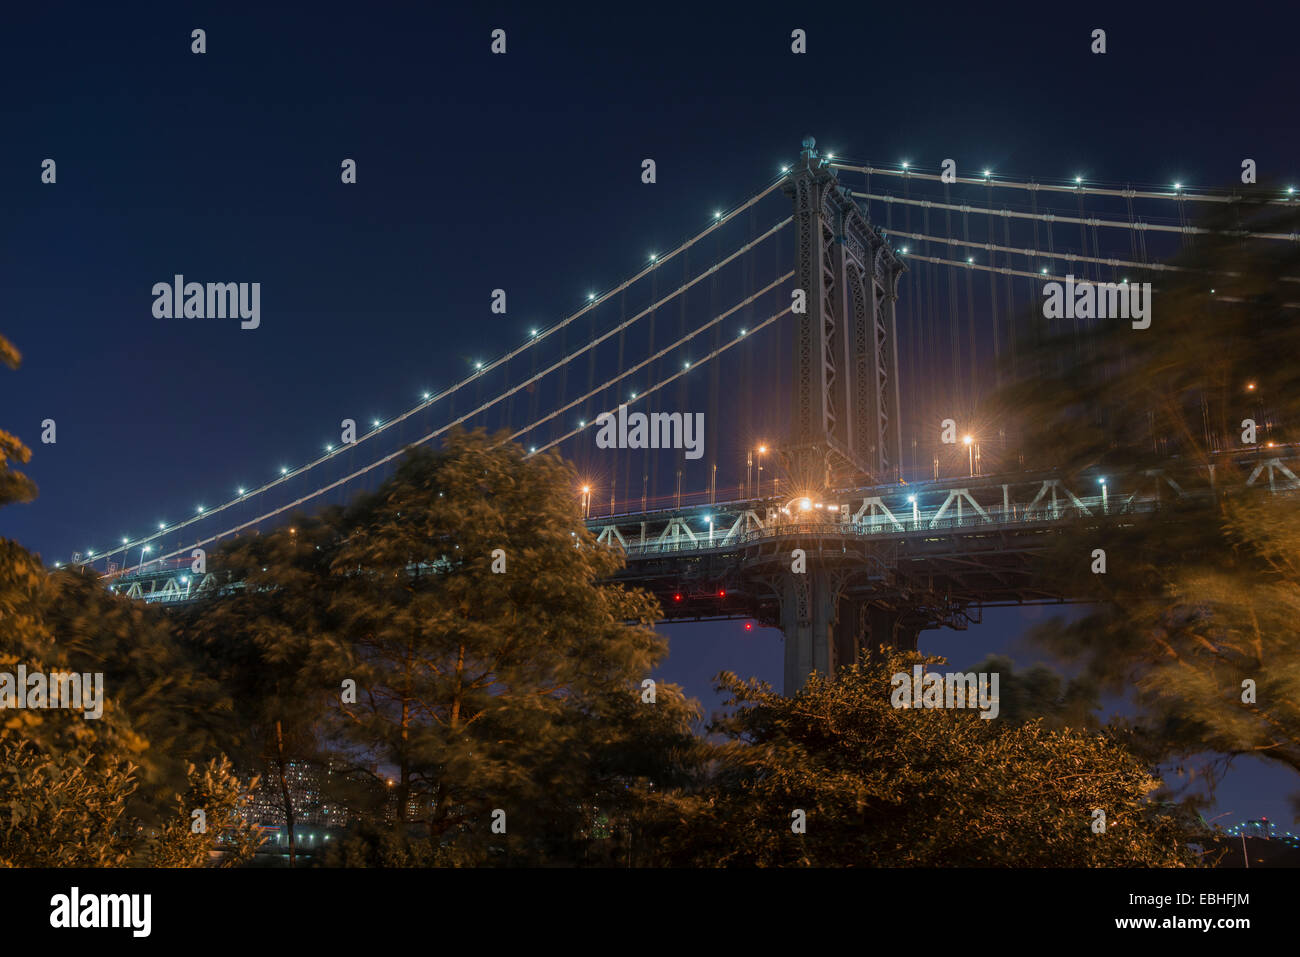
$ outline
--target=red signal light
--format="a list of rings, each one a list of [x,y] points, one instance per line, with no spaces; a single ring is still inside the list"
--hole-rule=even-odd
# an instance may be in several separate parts
[[[675,593],[672,599],[676,602],[680,602],[682,599],[682,595],[679,593]]]
[[[752,631],[753,627],[752,622],[745,622],[744,626],[744,630],[748,631]]]
[[[726,594],[725,589],[720,589],[718,592],[718,597],[725,597]]]

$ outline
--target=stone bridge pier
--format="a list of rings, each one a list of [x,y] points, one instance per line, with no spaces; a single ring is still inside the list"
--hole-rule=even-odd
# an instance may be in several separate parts
[[[937,625],[918,609],[892,607],[881,599],[873,599],[867,589],[853,588],[853,573],[832,568],[810,566],[806,573],[786,573],[780,591],[780,625],[785,641],[784,666],[784,693],[796,693],[806,682],[810,673],[833,674],[837,668],[853,663],[865,652],[873,655],[877,646],[884,644],[903,650],[916,650],[920,630]]]

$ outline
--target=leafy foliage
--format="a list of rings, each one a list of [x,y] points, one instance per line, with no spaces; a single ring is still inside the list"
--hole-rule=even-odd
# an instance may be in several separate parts
[[[1131,692],[1143,711],[1134,728],[1134,741],[1152,760],[1214,751],[1225,757],[1252,753],[1300,771],[1300,616],[1296,615],[1300,592],[1300,527],[1294,489],[1273,494],[1244,486],[1252,467],[1241,467],[1244,455],[1289,442],[1300,423],[1300,367],[1285,358],[1300,353],[1300,328],[1294,303],[1299,300],[1300,250],[1295,243],[1245,239],[1244,230],[1292,235],[1300,229],[1300,209],[1249,198],[1218,208],[1200,224],[1212,232],[1195,238],[1171,264],[1179,269],[1136,277],[1153,282],[1152,323],[1145,331],[1108,319],[1077,336],[1033,318],[1021,338],[1034,344],[1020,370],[1026,374],[1000,397],[1005,417],[1021,426],[1031,465],[1061,469],[1068,477],[1087,469],[1195,471],[1199,487],[1213,484],[1213,494],[1178,500],[1153,517],[1133,516],[1079,526],[1044,562],[1043,575],[1074,595],[1096,599],[1095,611],[1079,622],[1055,621],[1034,630],[1034,638],[1063,657],[1083,663],[1086,681],[1105,691]],[[1083,558],[1099,547],[1107,550],[1108,572],[1094,576]],[[1242,423],[1249,418],[1259,426],[1256,446],[1243,444]],[[1255,701],[1244,695],[1248,679],[1255,684]]]
[[[815,675],[798,694],[788,697],[725,672],[718,680],[737,710],[713,728],[726,736],[713,779],[669,854],[676,864],[761,866],[1180,866],[1191,862],[1184,823],[1144,800],[1157,785],[1147,768],[1108,736],[1065,728],[1050,730],[1037,721],[986,720],[967,710],[894,708],[890,702],[891,674],[910,671],[914,663],[943,664],[943,660],[881,649],[882,660],[845,667],[834,680]],[[806,834],[792,832],[793,811],[806,812]],[[1106,812],[1106,832],[1092,833],[1093,810]]]

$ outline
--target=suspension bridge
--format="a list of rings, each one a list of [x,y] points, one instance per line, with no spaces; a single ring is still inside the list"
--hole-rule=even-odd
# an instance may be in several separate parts
[[[1230,470],[1244,486],[1279,493],[1300,488],[1294,455],[1261,405],[1259,443],[1247,449],[1213,439],[1214,463],[1193,467],[1171,457],[1169,469],[1076,478],[1026,469],[1013,423],[992,420],[981,404],[1017,368],[1017,314],[1042,303],[1044,282],[1118,283],[1179,268],[1159,260],[1203,231],[1187,212],[1193,204],[1234,202],[1232,193],[1071,182],[1043,182],[925,172],[907,162],[885,167],[821,153],[810,136],[794,160],[743,203],[710,212],[702,229],[662,252],[650,251],[632,275],[602,292],[588,291],[575,310],[557,323],[525,329],[518,344],[396,415],[377,419],[352,442],[326,443],[302,466],[280,465],[270,479],[114,544],[73,556],[73,563],[102,569],[111,590],[150,602],[193,602],[220,590],[214,575],[191,571],[192,551],[271,527],[298,511],[344,500],[381,479],[408,446],[435,441],[457,426],[501,429],[535,455],[556,448],[579,467],[582,508],[597,543],[626,553],[622,580],[654,591],[670,619],[743,618],[778,627],[785,636],[785,685],[795,691],[812,671],[828,672],[882,641],[912,648],[926,627],[964,628],[990,605],[1069,601],[1035,581],[1034,560],[1068,523],[1129,523],[1146,520],[1173,499],[1208,495]],[[707,438],[697,456],[682,448],[604,448],[597,443],[598,419],[624,406],[664,417],[702,414]],[[1296,243],[1294,233],[1242,232],[1251,239]],[[1099,319],[1070,317],[1076,333]],[[1289,190],[1272,202],[1295,203]]]

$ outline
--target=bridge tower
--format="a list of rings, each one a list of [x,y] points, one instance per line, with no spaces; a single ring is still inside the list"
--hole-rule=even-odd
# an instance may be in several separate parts
[[[902,450],[896,338],[896,304],[900,274],[905,268],[881,233],[871,224],[809,135],[803,139],[799,162],[788,173],[783,189],[794,205],[796,287],[805,293],[805,312],[796,315],[793,427],[781,453],[795,494],[817,494],[839,487],[899,482]],[[919,625],[904,614],[879,607],[848,593],[848,577],[833,565],[813,559],[804,573],[784,572],[781,587],[781,625],[785,638],[785,692],[794,693],[812,672],[828,673],[882,643],[915,649]]]
[[[873,227],[809,136],[804,138],[798,164],[789,171],[783,189],[794,205],[796,287],[805,293],[805,312],[796,316],[794,402],[791,432],[781,452],[797,492],[817,492],[841,485],[890,483],[899,480],[902,448],[897,363],[895,304],[903,265],[879,231]]]

